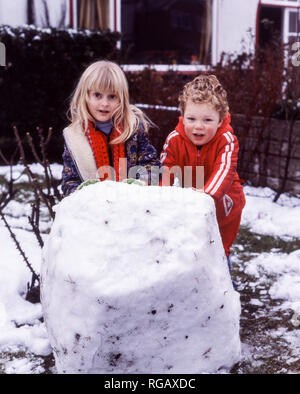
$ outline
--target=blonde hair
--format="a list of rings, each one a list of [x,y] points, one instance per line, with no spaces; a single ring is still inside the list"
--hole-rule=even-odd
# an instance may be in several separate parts
[[[223,121],[227,114],[229,109],[227,98],[227,94],[225,90],[215,75],[200,75],[190,82],[185,85],[182,92],[179,96],[179,107],[182,115],[184,115],[185,107],[188,100],[190,100],[195,103],[203,103],[211,105],[220,115],[220,120]]]
[[[141,123],[146,133],[152,123],[144,113],[134,105],[130,105],[129,100],[129,95],[127,79],[122,69],[116,63],[104,60],[91,64],[83,73],[73,94],[71,101],[70,107],[71,123],[80,122],[86,130],[89,121],[95,123],[95,120],[89,112],[87,104],[89,92],[92,91],[109,92],[117,95],[120,102],[114,113],[112,118],[114,127],[119,130],[122,130],[122,134],[111,143],[117,143],[124,142],[139,130]]]

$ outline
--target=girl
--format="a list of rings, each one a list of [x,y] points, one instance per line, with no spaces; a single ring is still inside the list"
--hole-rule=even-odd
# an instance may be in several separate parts
[[[151,121],[136,107],[129,104],[128,84],[124,73],[118,65],[109,61],[97,61],[89,66],[82,75],[76,88],[70,105],[71,123],[63,132],[65,143],[63,158],[62,189],[64,197],[76,190],[82,183],[92,179],[97,179],[101,181],[106,179],[121,180],[122,165],[127,162],[127,171],[136,166],[146,169],[148,183],[150,183],[150,176],[151,166],[160,166],[156,150],[149,142],[147,134]],[[138,172],[135,178],[139,178]]]

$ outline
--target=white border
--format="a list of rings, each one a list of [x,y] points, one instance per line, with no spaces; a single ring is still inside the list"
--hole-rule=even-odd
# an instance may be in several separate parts
[[[293,1],[287,0],[261,0],[261,4],[264,5],[269,5],[287,7],[300,7],[300,1],[298,0],[291,0]]]

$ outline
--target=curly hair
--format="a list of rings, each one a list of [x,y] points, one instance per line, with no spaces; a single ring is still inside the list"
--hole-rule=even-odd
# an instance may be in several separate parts
[[[220,116],[220,120],[223,121],[227,114],[229,109],[227,98],[227,94],[225,90],[215,75],[200,75],[190,82],[184,86],[183,90],[179,96],[179,106],[182,116],[184,113],[186,104],[189,99],[194,103],[203,103],[210,104],[218,112]]]

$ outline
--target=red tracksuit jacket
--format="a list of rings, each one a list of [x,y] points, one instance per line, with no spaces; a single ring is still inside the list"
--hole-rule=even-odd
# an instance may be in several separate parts
[[[216,205],[216,214],[220,232],[227,257],[231,249],[230,248],[236,237],[239,229],[242,210],[245,205],[245,198],[241,182],[236,170],[237,164],[239,147],[237,139],[230,124],[231,118],[229,113],[219,128],[214,138],[208,143],[200,147],[200,149],[189,140],[185,133],[182,116],[179,118],[179,122],[174,131],[169,134],[167,138],[161,154],[161,164],[170,168],[174,166],[179,166],[184,175],[184,166],[193,166],[192,186],[196,188],[196,166],[204,166],[204,191],[213,197]]]

